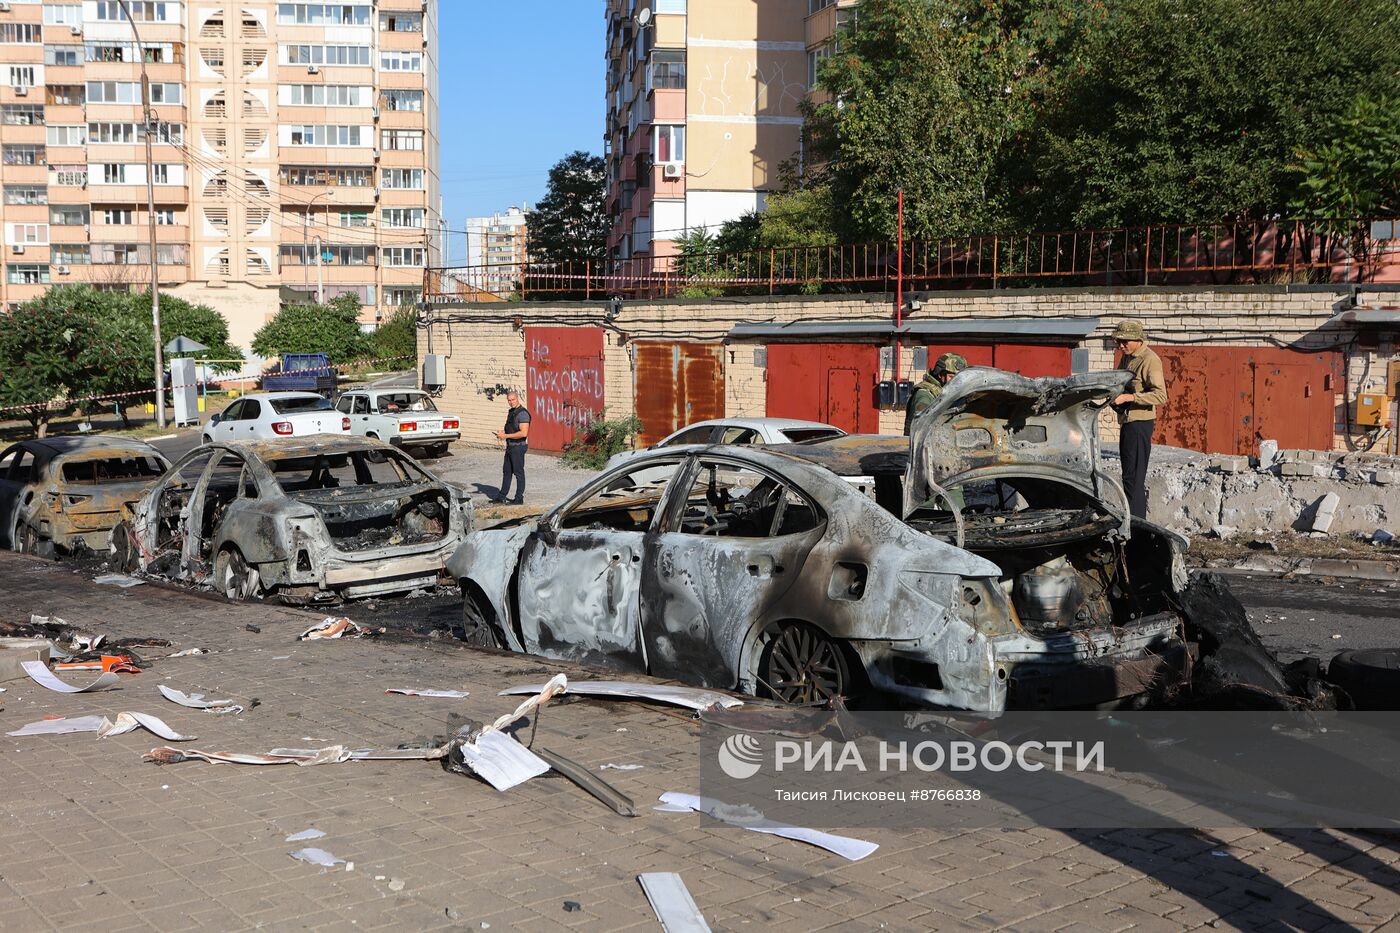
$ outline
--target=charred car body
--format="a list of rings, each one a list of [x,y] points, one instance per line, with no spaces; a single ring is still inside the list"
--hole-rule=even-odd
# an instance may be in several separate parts
[[[910,438],[851,436],[811,445],[673,448],[641,453],[599,476],[547,515],[474,532],[449,565],[463,585],[468,636],[523,651],[803,702],[874,690],[912,704],[986,711],[1131,703],[1190,692],[1198,656],[1227,642],[1264,658],[1254,689],[1262,696],[1287,692],[1281,673],[1248,629],[1207,621],[1214,633],[1202,636],[1191,619],[1193,604],[1207,614],[1229,597],[1201,593],[1184,570],[1185,540],[1152,523],[1131,520],[1122,486],[1102,471],[1094,420],[1128,377],[1119,371],[1056,379],[1030,379],[996,370],[974,369],[959,375],[916,421]],[[842,479],[843,474],[876,477],[874,501]]]
[[[100,436],[60,437],[19,442],[0,453],[0,543],[15,550],[32,553],[87,550],[106,551],[112,528],[123,518],[124,510],[142,497],[150,486],[169,468],[169,462],[156,448],[136,440]]]
[[[274,594],[292,603],[400,592],[438,584],[446,561],[471,525],[470,504],[453,487],[441,482],[400,451],[373,439],[326,435],[299,440],[218,442],[195,449],[181,459],[133,510],[132,519],[112,532],[116,564],[129,571],[141,569],[192,582],[208,583],[232,599]]]

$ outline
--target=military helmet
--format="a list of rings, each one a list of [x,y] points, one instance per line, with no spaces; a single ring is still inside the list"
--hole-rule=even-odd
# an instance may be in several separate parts
[[[942,354],[937,360],[932,370],[935,375],[944,374],[954,375],[963,371],[968,368],[968,362],[962,355],[950,352]]]

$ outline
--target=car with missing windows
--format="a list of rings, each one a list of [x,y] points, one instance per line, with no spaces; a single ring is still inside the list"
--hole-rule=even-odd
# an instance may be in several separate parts
[[[472,532],[448,565],[464,591],[464,632],[470,641],[538,655],[803,703],[882,696],[900,704],[981,711],[1147,704],[1249,683],[1258,697],[1278,698],[1292,688],[1217,582],[1187,579],[1183,539],[1152,522],[1132,519],[1121,484],[1102,467],[1094,421],[1128,379],[1121,371],[1035,380],[991,369],[969,369],[951,381],[938,401],[916,419],[911,437],[847,436],[810,444],[675,446],[642,451],[607,469],[542,516],[514,519]],[[877,496],[863,496],[844,477],[875,476]],[[1194,675],[1215,672],[1209,684]]]
[[[318,394],[305,392],[260,392],[248,394],[232,402],[223,412],[212,415],[201,432],[203,444],[219,441],[266,440],[302,437],[321,434],[351,434],[350,419],[337,411],[328,399]]]
[[[89,550],[106,552],[112,528],[123,518],[124,510],[141,498],[169,467],[169,461],[155,448],[143,442],[117,437],[91,435],[44,438],[19,442],[0,452],[0,544],[21,552],[43,554]]]
[[[445,563],[473,524],[470,502],[459,490],[435,477],[408,456],[388,444],[369,438],[322,435],[274,441],[219,441],[196,448],[175,463],[112,533],[113,562],[125,572],[143,571],[205,586],[236,600],[275,596],[288,603],[303,604],[404,592],[443,583]]]
[[[379,439],[413,451],[415,455],[444,456],[450,444],[461,438],[460,420],[457,416],[440,412],[429,394],[421,389],[392,388],[366,388],[344,392],[334,405],[341,414],[349,417],[351,434]]]

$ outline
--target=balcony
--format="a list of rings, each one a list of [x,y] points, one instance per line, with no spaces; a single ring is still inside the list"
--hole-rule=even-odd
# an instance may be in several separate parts
[[[94,184],[90,182],[86,189],[87,199],[94,204],[145,204],[147,200],[147,188],[145,184],[134,185],[128,184]],[[154,185],[154,200],[156,204],[186,204],[189,200],[188,188],[183,185]]]

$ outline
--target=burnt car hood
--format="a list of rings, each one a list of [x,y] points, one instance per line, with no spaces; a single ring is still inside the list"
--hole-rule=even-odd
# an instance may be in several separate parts
[[[1121,524],[1126,536],[1131,521],[1126,497],[1120,484],[1103,473],[1096,422],[1101,410],[1124,388],[1131,376],[1126,371],[1112,370],[1065,377],[1031,378],[993,368],[973,367],[955,376],[934,404],[915,418],[910,431],[910,461],[905,475],[905,515],[938,491],[984,476],[1022,476],[1056,480],[1077,488],[1096,498]]]

